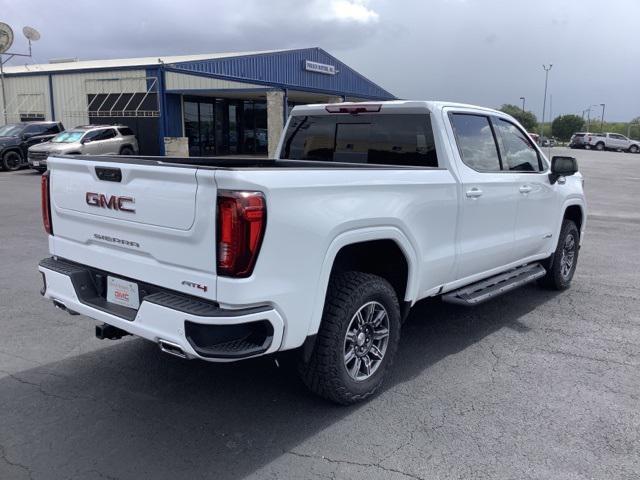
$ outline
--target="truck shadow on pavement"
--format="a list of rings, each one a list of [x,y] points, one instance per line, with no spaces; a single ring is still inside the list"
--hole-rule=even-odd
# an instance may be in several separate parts
[[[312,396],[298,380],[292,368],[277,368],[274,359],[266,358],[225,365],[181,361],[160,353],[155,345],[139,339],[124,340],[85,354],[4,377],[0,383],[0,478],[114,478],[118,479],[211,478],[239,479],[251,474],[330,426],[353,415],[363,415],[376,407],[375,401],[394,402],[393,392],[420,375],[428,375],[428,369],[447,356],[456,354],[503,327],[525,334],[529,330],[519,319],[557,294],[530,285],[511,295],[472,309],[428,301],[417,304],[405,325],[398,356],[380,397],[362,405],[339,407]]]

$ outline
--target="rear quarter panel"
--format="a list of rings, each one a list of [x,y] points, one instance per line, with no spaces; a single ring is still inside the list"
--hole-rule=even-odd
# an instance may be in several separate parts
[[[226,307],[268,303],[274,305],[284,317],[286,325],[283,348],[292,348],[301,345],[307,335],[316,333],[320,322],[329,272],[335,256],[343,244],[376,239],[394,239],[415,263],[411,268],[407,300],[414,301],[429,289],[444,282],[450,274],[454,255],[455,224],[457,209],[456,183],[449,170],[417,169],[265,169],[246,171],[219,170],[215,173],[218,189],[254,190],[264,192],[267,202],[267,224],[263,244],[252,276],[245,279],[217,278],[217,300]]]

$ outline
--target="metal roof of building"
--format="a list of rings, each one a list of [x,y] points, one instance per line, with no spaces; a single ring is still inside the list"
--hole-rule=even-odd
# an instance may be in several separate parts
[[[396,97],[355,70],[319,47],[241,52],[213,53],[209,54],[78,61],[5,67],[3,72],[10,76],[77,73],[92,71],[145,68],[149,72],[160,69],[190,75],[239,81],[252,84],[273,86],[285,89],[298,89],[308,91],[363,98],[390,100]],[[332,67],[331,72],[309,71],[304,62],[311,62],[316,65]]]
[[[40,64],[30,64],[10,66],[4,66],[4,74],[36,73],[40,72],[45,73],[49,73],[62,72],[70,70],[123,68],[124,67],[145,67],[163,64],[170,64],[186,62],[201,61],[242,56],[249,56],[288,51],[285,49],[279,50],[250,51],[240,52],[229,52],[187,55],[143,57],[119,59],[87,60],[75,61],[71,60],[67,62]]]

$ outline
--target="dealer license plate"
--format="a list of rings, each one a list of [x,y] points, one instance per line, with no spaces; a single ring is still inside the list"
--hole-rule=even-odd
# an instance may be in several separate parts
[[[135,309],[139,309],[139,303],[138,286],[136,283],[127,281],[114,277],[108,276],[107,283],[107,301],[116,304]]]
[[[33,161],[32,164],[37,167],[40,166],[40,162],[38,161]]]

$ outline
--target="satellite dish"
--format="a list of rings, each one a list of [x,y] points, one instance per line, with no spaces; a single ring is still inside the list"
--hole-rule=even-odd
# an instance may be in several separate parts
[[[34,28],[27,26],[25,26],[22,31],[23,31],[24,36],[30,41],[38,41],[40,38],[40,33]]]
[[[10,26],[5,23],[0,22],[0,54],[6,52],[11,46],[13,42],[14,38],[13,31]]]

